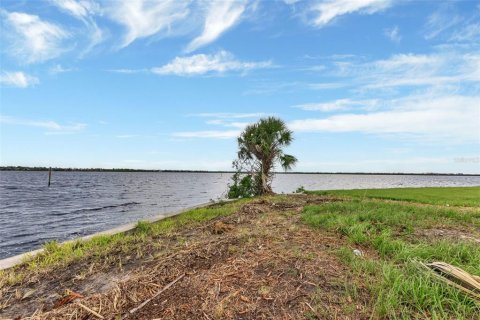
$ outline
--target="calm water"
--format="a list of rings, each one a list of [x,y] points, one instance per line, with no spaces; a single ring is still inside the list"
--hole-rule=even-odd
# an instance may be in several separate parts
[[[54,172],[52,178],[52,186],[47,189],[48,172],[11,172],[0,172],[0,259],[40,247],[46,241],[56,239],[61,241],[90,234],[149,217],[156,216],[222,197],[231,174],[209,173],[121,173],[99,172]],[[292,192],[302,185],[307,189],[337,189],[427,186],[480,186],[480,177],[442,176],[392,176],[386,175],[278,174],[274,182],[274,191],[279,192]]]

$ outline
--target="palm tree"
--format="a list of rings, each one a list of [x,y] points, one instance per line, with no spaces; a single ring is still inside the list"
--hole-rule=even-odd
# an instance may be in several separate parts
[[[254,163],[254,168],[253,177],[257,195],[273,193],[271,186],[275,164],[279,163],[284,170],[289,170],[294,166],[297,161],[296,157],[284,153],[283,148],[290,145],[293,140],[292,131],[290,131],[282,120],[274,117],[261,118],[257,123],[255,123],[247,126],[238,139],[239,150],[238,155],[239,160],[245,162],[249,161]]]

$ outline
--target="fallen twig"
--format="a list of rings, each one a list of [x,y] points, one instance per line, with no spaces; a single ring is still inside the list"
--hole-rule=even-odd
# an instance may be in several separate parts
[[[104,319],[104,317],[98,313],[84,305],[78,302],[76,304],[88,312],[100,319]]]
[[[314,314],[316,317],[316,318],[321,319],[321,318],[315,310],[308,302],[304,302],[307,306]]]
[[[146,300],[138,306],[130,310],[129,312],[122,316],[122,319],[124,319],[133,314],[142,308],[152,300],[158,296],[162,293],[167,290],[177,282],[182,279],[185,275],[185,273],[180,276],[168,284],[156,293],[150,298]]]
[[[58,308],[75,300],[76,299],[82,298],[84,297],[80,294],[72,291],[68,291],[66,296],[56,301],[56,302],[53,307],[53,309],[54,309]]]

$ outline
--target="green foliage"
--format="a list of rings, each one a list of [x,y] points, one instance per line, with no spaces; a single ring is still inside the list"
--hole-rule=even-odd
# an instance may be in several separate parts
[[[291,144],[293,140],[292,131],[290,131],[282,120],[274,117],[261,118],[257,123],[247,126],[238,139],[238,158],[234,163],[237,173],[248,172],[247,176],[250,176],[249,181],[244,181],[245,185],[249,182],[254,195],[270,194],[273,193],[271,186],[274,168],[277,163],[285,170],[289,170],[296,164],[297,160],[294,156],[290,155],[284,153],[283,149]],[[233,183],[234,188],[240,185],[243,178],[233,177],[239,180],[237,183]]]
[[[302,194],[306,192],[306,188],[305,190],[304,186],[299,186],[301,187],[298,187],[294,193]]]
[[[435,280],[427,273],[419,269],[415,261],[443,261],[457,266],[475,275],[480,275],[480,250],[475,242],[419,238],[414,235],[416,231],[432,228],[474,230],[480,229],[480,212],[474,211],[467,213],[458,211],[453,208],[424,207],[394,203],[353,200],[305,207],[302,217],[305,222],[314,227],[338,232],[347,238],[353,247],[369,247],[375,251],[377,258],[358,257],[354,255],[351,248],[344,248],[339,254],[344,261],[351,266],[358,279],[364,279],[375,297],[375,318],[409,319],[417,318],[452,319],[474,319],[480,312],[480,306],[458,290]]]
[[[233,183],[228,185],[228,192],[227,197],[230,199],[245,198],[249,198],[257,195],[258,188],[255,187],[254,180],[251,175],[245,174],[242,175],[240,172],[236,172],[232,178]]]
[[[145,221],[140,221],[142,220],[138,221],[136,226],[135,231],[140,234],[147,234],[152,231],[153,227],[153,225],[151,222]]]
[[[374,198],[392,200],[398,200],[450,206],[465,206],[480,207],[480,187],[428,187],[426,188],[402,188],[380,189],[365,189],[343,190],[319,191],[308,191],[308,193],[321,195],[326,194],[331,194],[343,196],[349,196],[357,198]]]

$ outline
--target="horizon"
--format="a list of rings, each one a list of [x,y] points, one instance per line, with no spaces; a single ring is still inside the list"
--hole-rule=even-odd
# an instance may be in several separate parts
[[[127,168],[78,167],[35,167],[13,166],[0,166],[0,171],[49,171],[49,170],[61,172],[123,172],[157,172],[170,173],[168,172],[176,173],[180,172],[191,173],[233,173],[238,172],[232,169],[230,170],[200,170],[178,169],[143,169],[139,168],[135,169]],[[438,175],[453,176],[480,176],[480,173],[458,173],[418,172],[347,172],[349,171],[341,172],[313,171],[300,171],[293,170],[289,171],[274,171],[273,174],[330,174],[349,175],[347,174],[356,175],[429,175],[434,176]]]
[[[74,0],[22,1],[5,0],[0,3],[1,32],[0,101],[0,166],[48,167],[180,171],[231,171],[237,148],[236,138],[246,125],[271,115],[284,119],[296,138],[287,151],[300,160],[292,171],[302,173],[480,174],[480,4],[469,0],[451,2],[383,0],[249,1],[169,1],[133,0],[126,2],[95,0]]]

